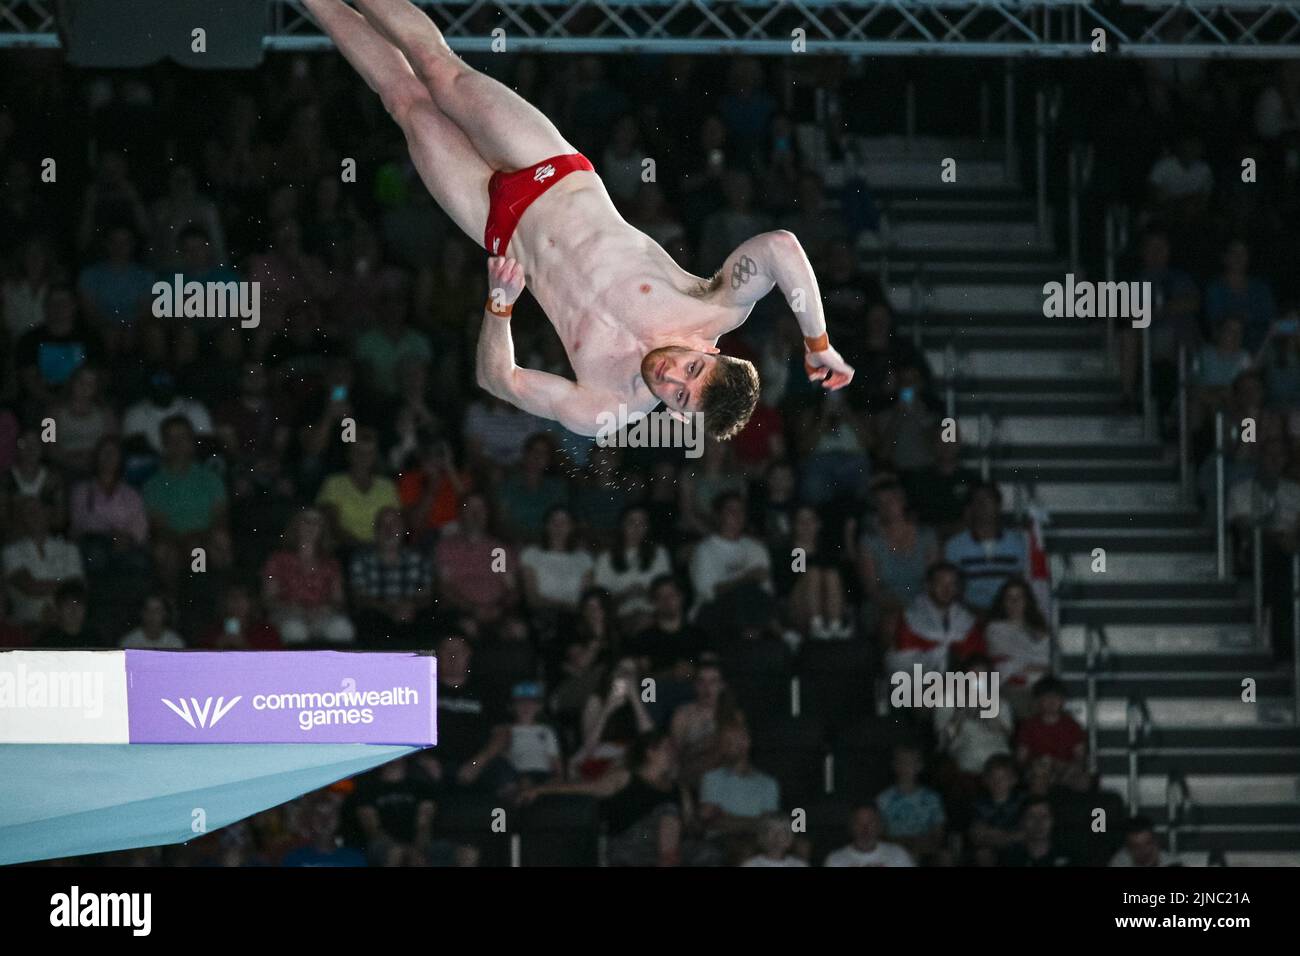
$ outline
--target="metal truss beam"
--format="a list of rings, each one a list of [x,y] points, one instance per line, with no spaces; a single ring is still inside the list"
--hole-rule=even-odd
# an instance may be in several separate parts
[[[487,52],[503,37],[507,51],[615,54],[640,53],[747,53],[780,55],[794,53],[795,31],[802,30],[806,54],[908,56],[1089,57],[1094,29],[1106,31],[1107,55],[1146,58],[1300,58],[1300,0],[912,0],[489,0],[417,0],[439,23],[452,46],[462,52]],[[58,47],[53,0],[0,0],[0,47]],[[268,0],[268,30],[264,43],[268,50],[310,51],[328,49],[329,43],[295,0]]]

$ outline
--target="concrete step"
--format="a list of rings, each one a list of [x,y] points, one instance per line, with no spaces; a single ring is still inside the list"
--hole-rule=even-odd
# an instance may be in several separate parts
[[[969,326],[949,326],[921,329],[922,346],[928,349],[941,350],[951,343],[961,351],[1010,349],[1029,350],[1093,350],[1103,342],[1094,329],[1054,326],[1032,329],[993,324],[983,325],[973,323]]]
[[[1105,572],[1093,570],[1094,560],[1090,552],[1072,553],[1062,561],[1064,577],[1057,580],[1069,580],[1084,584],[1111,583],[1124,583],[1185,582],[1193,584],[1207,582],[1218,583],[1216,554],[1212,553],[1196,552],[1164,554],[1134,553],[1111,548],[1105,550]]]
[[[1253,608],[1250,602],[1241,599],[1176,597],[1172,599],[1079,597],[1066,595],[1059,600],[1061,624],[1118,625],[1150,624],[1157,625],[1206,624],[1211,625],[1253,623]]]
[[[1123,702],[1135,694],[1148,701],[1200,698],[1207,704],[1217,701],[1235,707],[1256,708],[1258,704],[1241,701],[1242,681],[1247,678],[1254,680],[1256,693],[1262,697],[1284,699],[1292,692],[1293,678],[1289,672],[1276,667],[1270,660],[1253,657],[1235,669],[1222,667],[1208,671],[1172,670],[1126,671],[1121,662],[1113,662],[1107,670],[1097,675],[1095,682],[1097,693],[1106,698]],[[1059,675],[1073,694],[1081,697],[1086,694],[1085,673],[1065,671]]]
[[[958,371],[965,379],[978,380],[990,379],[995,381],[1032,379],[1038,382],[1066,379],[1118,380],[1112,378],[1104,351],[1100,347],[1092,349],[1067,349],[1034,351],[1030,357],[1014,348],[962,350]],[[936,372],[946,369],[943,349],[933,349],[926,352],[927,361]]]
[[[1003,487],[1004,500],[1008,503],[1034,499],[1051,514],[1057,511],[1076,512],[1085,511],[1120,514],[1157,511],[1187,511],[1188,505],[1183,501],[1179,487],[1172,482],[1006,482]]]
[[[953,195],[969,195],[984,190],[1001,190],[1020,186],[1013,178],[1008,177],[1004,164],[995,160],[966,159],[952,152],[930,153],[898,153],[869,150],[865,153],[866,161],[859,166],[859,171],[873,189],[932,189],[946,185],[954,186]],[[944,184],[939,180],[940,170],[937,158],[951,156],[958,160],[958,183]]]
[[[1074,449],[1078,459],[1087,460],[1086,448],[1096,445],[1125,446],[1131,451],[1132,446],[1151,444],[1144,434],[1141,417],[1134,415],[1111,416],[1099,415],[1015,415],[998,417],[990,420],[983,416],[962,414],[958,418],[961,441],[979,444],[981,426],[987,441],[990,437],[998,446],[1053,445]]]
[[[1198,695],[1186,697],[1154,697],[1146,702],[1153,730],[1183,730],[1187,729],[1220,730],[1231,728],[1292,728],[1294,704],[1289,696],[1261,697],[1254,703],[1244,703],[1239,696],[1204,697]],[[1100,730],[1115,730],[1123,732],[1127,726],[1127,697],[1102,697],[1097,702],[1097,725]],[[1073,698],[1066,704],[1069,711],[1086,727],[1086,700]]]
[[[1220,657],[1238,661],[1254,649],[1254,632],[1250,624],[1230,625],[1117,625],[1103,627],[1106,646],[1111,660],[1168,656],[1174,664],[1192,658]],[[1065,656],[1066,670],[1075,669],[1068,664],[1073,657],[1082,658],[1086,650],[1086,628],[1081,625],[1062,626],[1058,634],[1058,649]]]
[[[1029,392],[1024,394],[995,392],[991,393],[955,393],[955,407],[959,415],[989,414],[1001,417],[1033,415],[1062,416],[1116,416],[1130,413],[1119,398],[1110,398],[1084,393],[1054,395]]]
[[[921,291],[923,308],[936,310],[966,312],[975,315],[995,315],[1006,312],[1030,312],[1036,308],[1041,310],[1044,299],[1042,291],[1043,283],[1023,280],[999,283],[984,281],[943,281],[928,275]],[[886,290],[886,296],[896,309],[910,308],[914,304],[912,283],[893,281]],[[899,227],[896,233],[902,233],[901,241],[916,245],[920,242],[912,238],[911,233],[921,231],[919,226]],[[1010,223],[999,227],[1014,231]],[[958,236],[962,227],[958,224],[950,228],[959,230]]]
[[[1204,527],[1140,529],[1122,528],[1098,528],[1078,529],[1058,527],[1055,520],[1044,531],[1045,546],[1049,553],[1091,552],[1093,548],[1102,547],[1108,550],[1139,551],[1149,553],[1179,553],[1211,550],[1216,546],[1213,530]]]
[[[1282,806],[1293,804],[1300,796],[1300,778],[1293,774],[1231,775],[1186,775],[1186,785],[1194,804],[1204,807],[1215,806]],[[1139,806],[1165,808],[1167,776],[1161,775],[1139,775],[1137,791]],[[1101,781],[1102,787],[1123,794],[1127,793],[1127,776],[1115,775],[1103,775]]]
[[[1167,749],[1210,750],[1223,749],[1242,752],[1258,749],[1283,749],[1300,747],[1300,729],[1290,725],[1272,726],[1195,728],[1162,727],[1151,730],[1143,743],[1144,749],[1148,746]],[[1127,732],[1121,728],[1098,729],[1098,748],[1127,752]],[[1300,803],[1295,809],[1300,815]]]
[[[1233,748],[1198,748],[1144,747],[1140,754],[1139,765],[1142,772],[1152,774],[1185,773],[1191,768],[1199,774],[1286,773],[1300,766],[1300,748],[1293,747],[1241,749]],[[1101,749],[1098,754],[1098,770],[1104,774],[1127,774],[1129,756],[1126,749]]]

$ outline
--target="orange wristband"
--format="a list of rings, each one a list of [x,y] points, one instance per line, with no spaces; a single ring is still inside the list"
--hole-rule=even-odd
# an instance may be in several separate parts
[[[813,352],[823,351],[829,348],[829,341],[828,334],[824,332],[820,335],[815,337],[804,337],[805,346],[808,351]]]
[[[495,308],[492,298],[490,296],[486,303],[486,311],[494,315],[502,317],[510,317],[512,313],[513,304],[507,305],[502,309]]]

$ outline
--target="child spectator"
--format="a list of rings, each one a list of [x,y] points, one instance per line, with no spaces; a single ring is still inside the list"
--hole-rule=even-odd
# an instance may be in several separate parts
[[[541,684],[534,682],[522,682],[515,685],[512,691],[512,707],[515,717],[510,729],[511,735],[507,759],[519,779],[535,786],[562,779],[562,765],[558,738],[553,728],[539,721],[545,695]]]
[[[924,763],[923,753],[919,745],[904,743],[894,748],[892,764],[896,782],[877,796],[876,803],[884,824],[884,833],[890,840],[899,844],[915,858],[924,861],[941,852],[945,833],[946,817],[942,800],[936,791],[918,782]]]
[[[1066,693],[1064,683],[1050,675],[1039,680],[1033,687],[1034,713],[1022,723],[1017,733],[1016,746],[1017,761],[1022,766],[1037,758],[1048,757],[1053,761],[1054,778],[1061,779],[1069,766],[1082,764],[1086,755],[1087,735],[1080,725],[1064,708]]]

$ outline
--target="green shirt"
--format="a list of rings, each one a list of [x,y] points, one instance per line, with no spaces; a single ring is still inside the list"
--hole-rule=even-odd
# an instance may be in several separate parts
[[[395,484],[389,479],[378,476],[373,477],[369,489],[363,493],[352,481],[347,472],[332,475],[326,479],[318,495],[317,504],[332,505],[336,510],[340,529],[353,539],[365,543],[371,543],[374,539],[374,519],[383,507],[401,508]]]
[[[216,509],[226,498],[223,482],[219,476],[207,468],[192,463],[184,472],[172,472],[164,466],[145,483],[141,494],[147,510],[162,515],[171,530],[181,535],[211,529]]]

